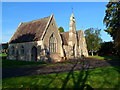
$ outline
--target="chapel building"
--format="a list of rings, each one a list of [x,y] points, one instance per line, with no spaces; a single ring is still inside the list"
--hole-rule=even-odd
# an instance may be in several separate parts
[[[58,62],[62,60],[64,59],[62,58],[72,59],[76,59],[81,57],[82,56],[88,56],[88,54],[86,42],[84,35],[84,32],[81,30],[76,31],[76,24],[74,14],[71,15],[70,19],[69,32],[65,32],[61,33],[58,31],[58,27],[57,27],[55,19],[53,14],[50,16],[45,18],[32,21],[25,23],[20,23],[16,31],[12,37],[9,42],[9,59],[16,60],[34,61],[49,61]]]

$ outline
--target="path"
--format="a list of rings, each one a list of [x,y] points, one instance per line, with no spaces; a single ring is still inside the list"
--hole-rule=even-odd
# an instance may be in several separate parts
[[[34,75],[49,74],[54,73],[67,72],[72,70],[73,71],[77,70],[90,69],[104,67],[120,65],[120,61],[111,61],[99,60],[95,58],[88,58],[84,60],[81,60],[81,62],[76,61],[75,64],[58,65],[50,65],[37,67],[31,68],[3,68],[2,71],[2,78],[12,77],[25,76],[30,75]]]

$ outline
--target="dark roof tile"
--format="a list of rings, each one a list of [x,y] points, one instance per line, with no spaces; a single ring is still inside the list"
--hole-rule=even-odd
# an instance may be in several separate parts
[[[69,32],[63,32],[60,34],[63,42],[63,45],[68,45],[69,36]],[[82,30],[78,30],[77,33],[77,38],[78,42],[80,41],[79,40]],[[79,46],[79,42],[78,44]]]
[[[14,34],[10,41],[8,42],[11,43],[20,43],[25,42],[36,41],[40,39],[43,33],[48,22],[50,18],[50,16],[42,19],[39,19],[34,21],[26,22],[28,23],[23,23],[19,26],[17,30]]]

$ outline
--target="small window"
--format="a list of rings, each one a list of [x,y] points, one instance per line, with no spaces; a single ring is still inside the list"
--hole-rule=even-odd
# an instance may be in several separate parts
[[[24,48],[25,47],[21,46],[21,51],[20,49],[21,54],[24,54]]]
[[[12,45],[11,50],[11,54],[15,54],[15,49]]]

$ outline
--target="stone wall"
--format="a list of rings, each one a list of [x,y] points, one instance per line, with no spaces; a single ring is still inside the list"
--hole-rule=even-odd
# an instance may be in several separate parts
[[[69,33],[68,46],[69,52],[68,50],[69,53],[68,59],[69,57],[69,59],[73,59],[77,57],[77,48],[78,50],[77,43],[77,38],[76,25],[75,19],[73,13],[70,18],[70,24],[69,29],[70,29]]]
[[[80,54],[86,56],[87,58],[88,54],[86,41],[84,36],[84,32],[82,30],[79,34],[79,48]]]
[[[52,34],[53,34],[57,41],[57,52],[55,53],[49,53],[52,54],[56,54],[55,55],[52,55],[52,56],[50,57],[54,59],[55,58],[60,57],[64,57],[64,55],[62,45],[62,39],[61,38],[56,24],[55,21],[54,17],[53,17],[50,22],[50,24],[49,24],[44,37],[43,40],[44,45],[49,52],[49,40]],[[56,56],[56,57],[53,58],[54,57],[51,57],[54,56],[55,56],[56,55]],[[60,59],[61,58],[57,59],[60,60]]]
[[[42,41],[34,41],[36,42],[31,42],[21,43],[9,44],[9,48],[8,46],[9,50],[9,59],[14,60],[20,60],[31,61],[31,50],[33,46],[34,48],[34,45],[37,49],[37,60],[39,61],[40,60],[42,55],[44,55],[43,47],[44,48],[42,45]],[[24,48],[24,53],[21,53],[21,46],[25,47]],[[12,47],[14,47],[14,54],[12,54]]]

